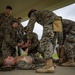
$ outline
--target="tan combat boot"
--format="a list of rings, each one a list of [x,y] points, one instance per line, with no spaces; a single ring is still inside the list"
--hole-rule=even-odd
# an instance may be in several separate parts
[[[68,59],[68,61],[67,62],[62,64],[63,67],[75,67],[75,64],[74,59]]]
[[[52,59],[50,59],[46,61],[46,65],[45,66],[41,68],[36,70],[36,72],[41,73],[54,73],[55,71],[53,64]]]

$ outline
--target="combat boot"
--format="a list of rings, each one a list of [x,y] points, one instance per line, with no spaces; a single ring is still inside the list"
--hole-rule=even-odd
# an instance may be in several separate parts
[[[67,62],[62,64],[63,67],[75,67],[75,64],[74,59],[68,59],[68,61]]]
[[[55,71],[53,64],[53,63],[52,59],[48,59],[46,62],[46,65],[45,66],[41,68],[36,70],[36,72],[41,73],[54,73]]]

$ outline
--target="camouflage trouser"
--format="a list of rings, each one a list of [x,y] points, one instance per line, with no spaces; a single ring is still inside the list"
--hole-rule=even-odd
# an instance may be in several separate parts
[[[40,41],[40,50],[42,50],[44,54],[44,58],[49,59],[47,58],[52,58],[53,50],[53,44],[52,43],[54,35],[52,28],[52,26],[50,25],[46,25],[45,27],[44,25],[44,30],[42,38]]]
[[[75,58],[75,38],[73,37],[72,36],[71,34],[70,36],[68,36],[66,37],[65,46],[64,46],[66,54],[67,54],[67,58]],[[70,38],[71,36],[72,38]]]
[[[72,43],[66,42],[65,49],[65,53],[66,51],[67,58],[75,58],[75,43]]]
[[[4,42],[3,41],[1,49],[2,53],[2,58],[4,59],[8,57],[9,56],[16,57],[16,48],[14,48],[10,46]]]

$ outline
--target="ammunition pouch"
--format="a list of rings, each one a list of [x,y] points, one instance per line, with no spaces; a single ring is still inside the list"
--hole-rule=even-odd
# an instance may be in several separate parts
[[[53,28],[54,32],[62,32],[62,21],[61,23],[62,19],[61,17],[56,17],[54,21],[53,22]]]

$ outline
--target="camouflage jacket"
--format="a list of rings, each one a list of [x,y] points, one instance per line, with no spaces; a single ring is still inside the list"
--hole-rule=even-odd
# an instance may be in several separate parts
[[[27,26],[29,27],[29,32],[33,31],[34,26],[35,22],[37,22],[40,24],[44,27],[45,25],[50,25],[50,23],[52,24],[53,22],[58,16],[54,13],[52,11],[49,11],[50,10],[34,11],[31,15],[28,25]],[[60,38],[62,38],[62,39],[59,39],[59,42],[62,43],[62,40],[63,39],[62,36],[61,37],[62,33],[59,33],[59,36],[61,36]],[[56,37],[55,38],[56,38]]]
[[[65,19],[63,19],[62,22],[63,27],[63,31],[67,34],[69,33],[72,28],[73,25],[75,25],[75,22],[71,20]]]
[[[20,24],[17,30],[18,32],[18,36],[20,44],[22,42],[23,42],[24,30],[23,26],[21,25],[23,24]]]
[[[1,13],[0,16],[0,27],[4,28],[8,27],[9,24],[7,23],[10,23],[14,18],[10,15],[11,16],[7,16],[5,13]]]
[[[31,40],[31,44],[28,48],[28,50],[31,50],[37,46],[39,42],[37,34],[33,32],[29,33],[31,34],[27,34],[23,37],[23,41],[26,42],[26,40]]]
[[[43,10],[41,11],[34,11],[31,15],[28,25],[27,25],[30,29],[30,31],[33,31],[34,26],[35,22],[37,22],[43,26],[48,24],[46,23],[52,23],[54,18],[56,17],[56,13],[55,15],[52,11],[47,10]]]
[[[72,30],[75,34],[74,30],[75,26],[75,22],[71,20],[65,19],[62,20],[63,30],[63,44],[66,38],[66,35],[72,34]]]
[[[11,26],[10,26],[6,29],[5,33],[3,42],[4,42],[8,45],[14,48],[17,46],[18,41],[18,37],[17,34],[18,36],[16,29],[15,29]]]

